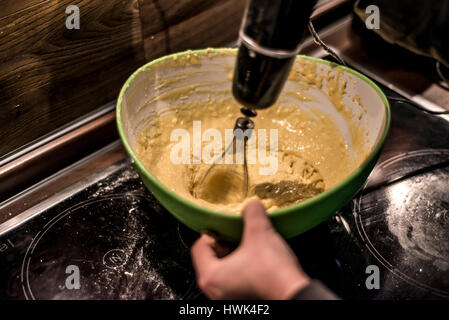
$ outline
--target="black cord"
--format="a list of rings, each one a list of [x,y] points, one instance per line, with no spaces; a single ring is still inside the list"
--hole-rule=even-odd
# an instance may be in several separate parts
[[[323,42],[316,31],[311,20],[309,20],[308,26],[309,30],[313,37],[316,43],[322,48],[338,62],[342,65],[346,66],[346,64],[342,58],[332,49]],[[442,115],[449,114],[449,110],[443,111],[435,111],[427,109],[417,104],[412,102],[408,99],[395,97],[386,97],[390,100],[400,103],[405,103],[413,107],[429,114],[436,115]],[[438,60],[436,63],[436,69],[438,74],[443,81],[449,86],[449,79],[445,77],[445,76],[441,70],[441,65]]]
[[[410,101],[410,100],[398,97],[386,97],[390,100],[395,101],[401,103],[405,103],[429,114],[436,115],[442,115],[449,114],[449,110],[443,111],[436,111],[430,110]],[[441,79],[448,87],[448,88],[443,87],[444,89],[449,90],[449,82],[448,78],[446,78],[441,69],[441,63],[437,60],[435,66],[438,74]]]
[[[440,61],[437,60],[435,66],[436,70],[438,75],[444,83],[445,83],[446,87],[444,86],[440,86],[446,90],[449,90],[449,80],[444,74],[441,69],[441,65]]]
[[[338,54],[321,40],[318,34],[315,29],[311,20],[309,20],[308,26],[309,30],[313,37],[315,41],[315,43],[321,47],[336,60],[341,64],[345,66],[346,66],[346,64],[342,58],[340,58]]]

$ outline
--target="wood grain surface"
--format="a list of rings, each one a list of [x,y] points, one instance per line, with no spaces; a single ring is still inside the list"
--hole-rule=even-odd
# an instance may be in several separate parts
[[[236,39],[246,1],[237,0],[65,0],[0,0],[0,90],[0,135],[2,139],[0,146],[0,157],[102,105],[116,98],[120,88],[126,79],[134,70],[147,61],[169,53],[182,50],[225,45]],[[66,15],[65,10],[68,5],[77,5],[80,10],[80,30],[68,30],[65,26]]]
[[[223,0],[217,1],[195,0],[139,0],[141,12],[142,30],[146,59],[150,60],[163,55],[184,50],[224,46],[238,39],[238,32],[246,3],[246,1],[240,0]]]
[[[145,62],[143,52],[138,0],[43,0],[0,0],[0,80],[0,133],[1,139],[0,156],[5,154],[116,98],[120,87],[133,70]],[[80,8],[80,30],[68,30],[65,26],[65,21],[68,16],[65,12],[66,7],[73,4]]]

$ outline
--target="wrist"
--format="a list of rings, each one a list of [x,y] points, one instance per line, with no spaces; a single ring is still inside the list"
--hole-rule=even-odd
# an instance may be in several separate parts
[[[302,273],[296,278],[295,278],[287,288],[282,299],[287,300],[292,298],[293,297],[305,288],[311,283],[311,279],[304,273]]]
[[[280,282],[277,290],[273,290],[270,299],[279,300],[289,300],[310,284],[311,280],[306,274],[298,270],[291,275],[284,278],[284,281]]]

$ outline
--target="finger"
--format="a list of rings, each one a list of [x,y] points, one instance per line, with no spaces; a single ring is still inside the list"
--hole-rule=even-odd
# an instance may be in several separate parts
[[[204,230],[203,229],[202,234],[206,234],[211,237],[215,239],[215,241],[212,245],[213,250],[214,250],[217,257],[221,258],[227,255],[231,250],[231,245],[219,239],[219,235],[212,231],[208,230]]]
[[[191,248],[191,254],[193,265],[197,273],[198,277],[211,267],[218,259],[215,249],[217,245],[216,241],[213,237],[208,234],[202,234],[200,238],[195,242]]]
[[[208,230],[203,230],[200,234],[205,234],[211,237],[216,241],[212,242],[211,246],[215,253],[218,258],[221,258],[225,256],[232,250],[232,246],[228,243],[223,241],[218,238],[219,237],[215,232]]]
[[[243,237],[247,239],[257,235],[263,234],[267,232],[271,232],[274,230],[270,221],[266,213],[266,211],[263,205],[260,201],[256,200],[248,203],[244,208],[242,214],[244,222],[244,226]]]
[[[222,258],[226,256],[231,250],[231,245],[228,244],[221,241],[217,241],[215,246],[214,249],[215,253],[216,251],[216,255],[218,258]]]

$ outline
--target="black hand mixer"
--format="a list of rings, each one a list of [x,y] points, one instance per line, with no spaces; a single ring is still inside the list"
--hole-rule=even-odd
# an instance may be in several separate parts
[[[239,36],[239,48],[235,66],[232,90],[235,99],[247,109],[266,109],[275,103],[282,89],[297,55],[308,23],[311,12],[317,0],[251,0],[248,5],[243,20]]]
[[[240,130],[244,131],[254,128],[254,122],[249,118],[257,115],[256,109],[266,109],[275,103],[284,85],[299,51],[312,10],[317,1],[313,0],[249,0],[239,34],[239,47],[234,72],[232,91],[235,99],[242,105],[241,111],[244,116],[236,120],[234,130]],[[244,157],[243,168],[243,196],[247,196],[249,183],[246,157]],[[233,146],[237,135],[235,135],[232,145],[226,147],[224,152],[218,160],[222,159],[225,153],[233,150]],[[216,165],[212,165],[199,182],[203,183]],[[243,135],[244,154],[246,154],[248,135]]]

